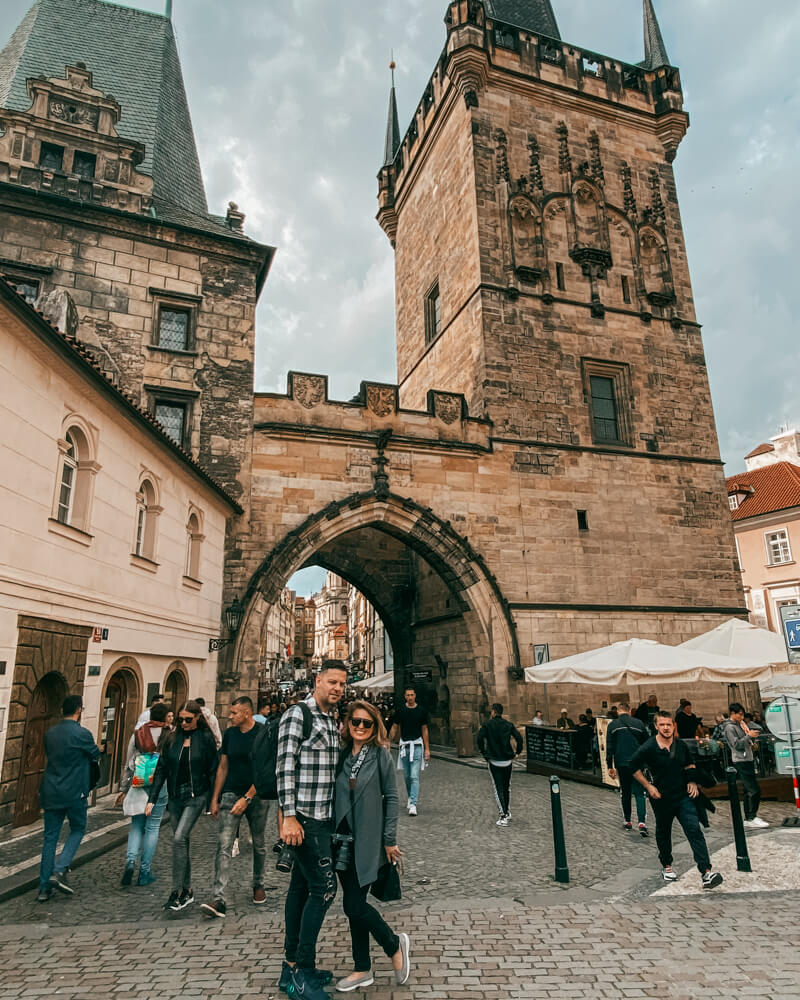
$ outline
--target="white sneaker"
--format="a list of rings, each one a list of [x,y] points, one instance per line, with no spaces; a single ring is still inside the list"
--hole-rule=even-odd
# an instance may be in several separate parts
[[[509,824],[509,817],[503,816],[496,822],[496,826],[501,827],[507,827]]]
[[[412,803],[408,804],[408,812],[409,816],[417,816],[417,806]]]
[[[662,879],[666,882],[672,882],[676,881],[678,877],[674,870],[673,870],[671,866],[666,866],[662,868]]]
[[[766,828],[770,825],[768,822],[757,816],[751,821],[760,828]]]
[[[761,823],[756,819],[751,820],[743,820],[743,826],[747,828],[756,829],[761,828]]]
[[[239,856],[240,854],[239,842],[239,838],[235,838],[232,847],[231,856],[234,858]]]

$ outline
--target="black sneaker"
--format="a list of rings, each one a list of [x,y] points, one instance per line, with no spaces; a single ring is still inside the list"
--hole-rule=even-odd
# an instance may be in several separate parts
[[[626,831],[631,831],[632,829],[632,823],[629,821],[625,821],[623,825],[623,829]]]
[[[282,963],[280,979],[277,984],[279,989],[283,992],[288,994],[293,968],[284,960]]]
[[[289,985],[287,991],[288,995],[295,1000],[329,1000],[328,995],[321,986],[314,969],[304,969],[297,966],[291,970]]]
[[[702,875],[702,885],[703,889],[712,889],[722,884],[723,880],[722,874],[709,870]]]
[[[74,889],[69,885],[67,872],[54,872],[51,878],[51,885],[63,893],[69,895],[74,894]]]
[[[182,894],[177,891],[173,891],[169,897],[163,908],[175,912],[179,912],[181,908],[180,898]]]
[[[315,966],[314,973],[321,987],[324,987],[330,984],[333,979],[333,973],[331,970],[316,968]]]
[[[646,824],[644,823],[639,823],[638,828],[641,837],[647,838],[649,835]]]
[[[184,889],[180,895],[180,908],[181,910],[193,903],[195,900],[192,889]]]
[[[220,900],[217,900],[211,903],[205,903],[201,904],[200,909],[205,913],[211,917],[220,918],[224,918],[226,914],[226,905],[224,901]]]
[[[39,903],[46,903],[50,901],[52,896],[52,890],[49,886],[47,888],[39,890],[36,901]]]
[[[132,866],[126,866],[120,883],[122,887],[127,887],[132,884],[135,866],[131,865]]]

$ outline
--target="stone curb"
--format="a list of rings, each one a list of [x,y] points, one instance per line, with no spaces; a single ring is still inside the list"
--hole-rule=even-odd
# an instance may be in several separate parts
[[[39,880],[39,866],[38,862],[0,881],[0,904],[38,888]],[[95,838],[87,844],[85,850],[80,851],[72,863],[72,868],[77,868],[93,860],[127,841],[129,828],[126,826]]]

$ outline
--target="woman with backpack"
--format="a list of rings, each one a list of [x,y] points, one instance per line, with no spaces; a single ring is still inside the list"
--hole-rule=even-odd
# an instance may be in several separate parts
[[[396,843],[398,804],[395,768],[388,750],[388,739],[381,714],[373,704],[358,699],[348,706],[342,734],[343,747],[339,758],[335,788],[335,825],[334,846],[338,845],[335,867],[342,887],[344,911],[350,926],[354,972],[338,981],[335,988],[340,992],[351,992],[371,985],[374,981],[371,969],[369,938],[373,937],[393,963],[395,984],[404,985],[410,976],[409,937],[406,933],[395,934],[378,911],[367,902],[368,893],[375,883],[386,874],[388,865],[396,865],[402,855]]]
[[[151,862],[156,849],[161,823],[167,802],[166,787],[162,792],[149,816],[145,813],[161,746],[171,733],[167,724],[168,708],[163,702],[154,704],[150,712],[150,720],[137,729],[129,741],[126,765],[120,784],[120,790],[116,804],[122,804],[124,815],[131,817],[131,827],[128,838],[125,867],[121,882],[123,888],[131,885],[137,861],[141,857],[138,880],[138,886],[147,886],[156,880],[151,869]]]
[[[167,807],[173,828],[172,890],[164,908],[177,913],[195,901],[191,887],[190,834],[199,816],[206,810],[213,789],[217,765],[217,749],[214,737],[200,705],[191,699],[182,705],[177,716],[178,728],[165,741],[161,749],[145,812],[146,817],[154,812],[163,788],[166,784],[168,795]]]

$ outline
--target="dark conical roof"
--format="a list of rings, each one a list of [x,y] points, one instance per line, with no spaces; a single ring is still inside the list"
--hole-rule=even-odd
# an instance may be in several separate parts
[[[384,166],[388,166],[392,164],[400,146],[400,133],[395,89],[393,81],[390,93],[384,155]]]
[[[644,27],[645,59],[642,65],[649,69],[656,69],[670,64],[665,45],[652,0],[643,0],[644,16]]]
[[[31,105],[26,86],[27,79],[40,76],[63,78],[66,66],[82,62],[93,75],[94,87],[114,96],[123,110],[117,129],[119,136],[145,145],[145,157],[138,169],[154,179],[154,202],[158,213],[167,219],[177,208],[193,215],[197,225],[209,218],[205,193],[174,33],[169,18],[97,0],[36,0],[0,55],[0,107],[27,112]]]
[[[553,38],[560,39],[560,35],[551,0],[484,0],[484,5],[487,15],[493,19]]]

